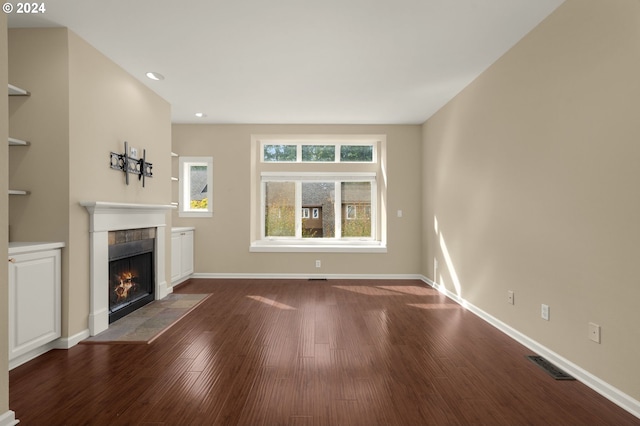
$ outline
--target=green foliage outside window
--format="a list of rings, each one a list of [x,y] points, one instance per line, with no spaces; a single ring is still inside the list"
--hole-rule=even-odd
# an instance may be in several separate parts
[[[346,212],[343,216],[342,225],[342,233],[343,237],[371,237],[371,211],[370,204],[366,203],[357,203],[352,205],[354,206],[356,217],[348,220]]]
[[[280,236],[295,236],[295,208],[296,207],[282,203],[277,204],[271,204],[266,207],[265,228],[265,236],[269,237]]]
[[[373,145],[344,145],[340,147],[340,162],[373,162]]]
[[[335,153],[336,149],[334,145],[302,145],[302,162],[335,162]]]
[[[205,198],[201,200],[191,200],[190,204],[190,208],[193,209],[199,209],[206,210],[208,207],[208,198]]]
[[[297,158],[297,145],[265,145],[264,148],[263,157],[265,162],[296,162]]]

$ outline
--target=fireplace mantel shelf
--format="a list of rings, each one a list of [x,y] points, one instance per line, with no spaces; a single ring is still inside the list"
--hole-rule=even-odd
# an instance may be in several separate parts
[[[88,209],[95,211],[119,209],[144,210],[171,210],[176,209],[176,206],[169,204],[148,204],[126,203],[111,202],[97,201],[86,201],[84,202],[80,202],[80,205]]]

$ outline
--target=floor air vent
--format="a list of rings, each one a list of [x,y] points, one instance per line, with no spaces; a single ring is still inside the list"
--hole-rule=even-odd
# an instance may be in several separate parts
[[[328,281],[328,279],[326,278],[309,278],[308,281]]]
[[[575,378],[566,373],[541,356],[535,355],[530,355],[526,357],[540,367],[552,377],[557,380],[575,380]]]

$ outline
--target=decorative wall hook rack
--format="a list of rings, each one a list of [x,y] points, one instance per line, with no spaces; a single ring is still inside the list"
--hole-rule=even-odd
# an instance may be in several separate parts
[[[146,161],[146,148],[143,152],[143,157],[139,159],[129,156],[129,149],[128,144],[125,140],[124,145],[124,154],[120,154],[112,152],[110,154],[110,168],[125,172],[125,179],[127,186],[129,183],[129,174],[133,174],[138,175],[138,179],[142,181],[142,186],[145,187],[145,177],[153,177],[152,172],[152,163]]]

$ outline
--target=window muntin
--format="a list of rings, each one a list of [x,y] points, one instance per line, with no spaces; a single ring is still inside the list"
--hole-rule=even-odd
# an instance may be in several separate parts
[[[213,188],[212,175],[212,157],[180,157],[179,168],[180,177],[179,202],[179,215],[182,217],[212,217],[213,205],[211,195],[211,188]]]

